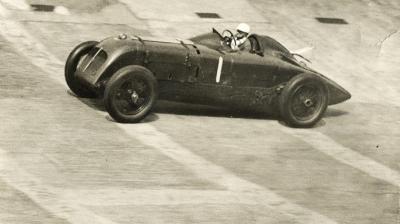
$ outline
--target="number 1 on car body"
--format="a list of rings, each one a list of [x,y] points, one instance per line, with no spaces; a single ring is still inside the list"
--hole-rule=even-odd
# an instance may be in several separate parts
[[[216,82],[219,83],[220,81],[221,73],[222,71],[223,59],[220,55],[218,62],[218,66],[216,76]]]

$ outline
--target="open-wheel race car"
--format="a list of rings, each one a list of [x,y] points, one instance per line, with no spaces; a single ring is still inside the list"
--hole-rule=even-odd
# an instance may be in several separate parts
[[[66,82],[74,94],[80,97],[104,97],[105,108],[113,119],[119,122],[139,122],[149,114],[157,99],[216,106],[242,110],[249,110],[281,116],[286,123],[294,127],[311,127],[321,119],[328,105],[340,103],[350,98],[350,93],[333,81],[308,67],[286,48],[271,37],[253,34],[248,37],[248,44],[240,50],[232,50],[230,44],[235,39],[229,30],[220,33],[214,29],[209,33],[200,35],[187,40],[171,40],[148,38],[123,34],[107,38],[100,42],[93,41],[83,42],[73,49],[66,62],[65,69]]]

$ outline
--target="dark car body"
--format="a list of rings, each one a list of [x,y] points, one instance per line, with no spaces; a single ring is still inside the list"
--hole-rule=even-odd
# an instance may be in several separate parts
[[[267,111],[271,113],[276,112],[278,96],[288,80],[297,75],[307,73],[320,77],[326,83],[328,91],[328,104],[330,105],[342,102],[350,98],[350,94],[338,84],[301,63],[283,46],[271,37],[258,35],[249,36],[250,45],[248,49],[234,51],[227,47],[221,46],[221,37],[216,31],[206,34],[200,35],[188,40],[165,40],[123,35],[108,38],[98,43],[79,63],[76,73],[79,80],[87,87],[101,94],[108,79],[120,68],[130,65],[140,65],[151,71],[157,79],[159,88],[159,99],[191,103],[202,104]]]

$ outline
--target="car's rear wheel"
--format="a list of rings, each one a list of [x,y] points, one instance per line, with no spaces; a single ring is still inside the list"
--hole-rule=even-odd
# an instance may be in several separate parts
[[[109,80],[106,85],[104,93],[104,101],[106,109],[112,118],[116,121],[124,123],[137,123],[147,116],[150,112],[158,96],[158,87],[156,78],[154,76],[150,71],[143,67],[134,65],[125,67],[117,71]]]
[[[309,74],[301,74],[294,77],[287,83],[280,96],[280,112],[282,117],[290,126],[295,127],[305,128],[314,126],[322,117],[327,107],[328,101],[328,91],[324,82],[317,76]]]
[[[66,62],[65,69],[65,76],[66,82],[71,91],[77,96],[80,97],[88,98],[92,98],[96,97],[96,92],[92,91],[83,85],[82,84],[76,77],[75,73],[80,60],[84,56],[89,53],[89,51],[99,42],[93,41],[88,41],[82,43],[75,47],[69,55]]]

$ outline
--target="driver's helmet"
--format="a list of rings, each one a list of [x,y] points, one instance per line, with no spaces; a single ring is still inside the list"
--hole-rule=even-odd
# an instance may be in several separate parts
[[[237,32],[234,36],[235,41],[232,41],[231,46],[232,49],[239,49],[243,47],[246,42],[250,32],[250,27],[248,24],[244,23],[240,23],[236,28]]]
[[[236,29],[238,33],[242,33],[245,34],[246,37],[250,32],[250,26],[248,24],[244,23],[240,23],[237,27]]]

